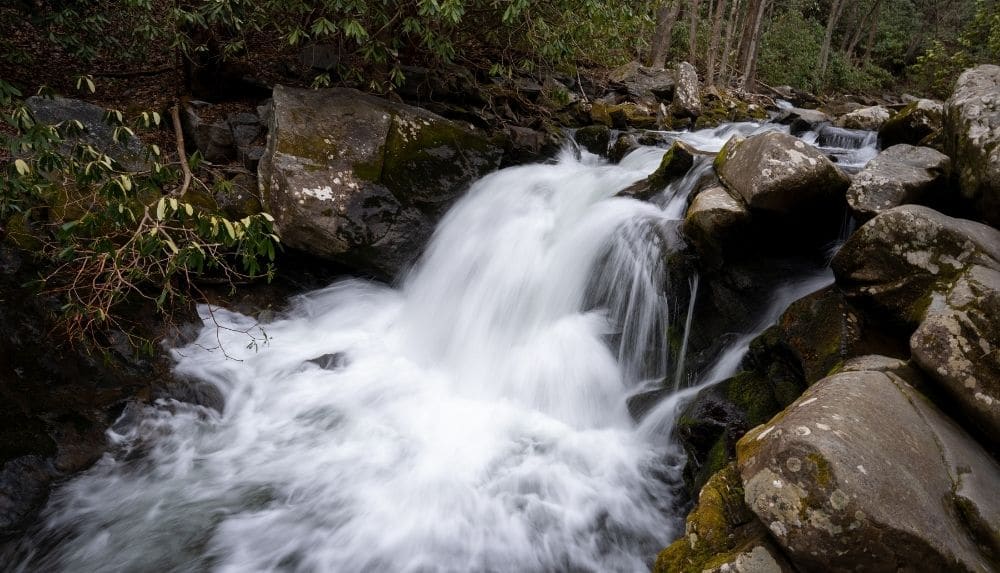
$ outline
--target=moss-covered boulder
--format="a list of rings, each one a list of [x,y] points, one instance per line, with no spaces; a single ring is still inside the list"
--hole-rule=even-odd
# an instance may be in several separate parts
[[[639,103],[626,102],[621,104],[611,105],[606,108],[610,121],[610,125],[615,128],[621,130],[625,130],[630,128],[641,129],[658,129],[658,121],[656,108]]]
[[[910,103],[890,117],[879,129],[879,140],[882,147],[887,148],[900,144],[921,145],[924,141],[942,128],[943,122],[943,105],[939,102],[927,99],[920,99]]]
[[[391,277],[413,260],[429,237],[435,220],[473,181],[498,167],[503,151],[481,133],[418,108],[397,104],[350,89],[306,90],[278,86],[274,91],[266,154],[260,164],[259,177],[265,208],[275,216],[278,231],[286,245]]]
[[[1000,226],[1000,65],[983,65],[965,71],[959,78],[955,90],[945,105],[944,118],[944,142],[945,152],[952,157],[962,194],[977,212],[978,217],[995,226]]]
[[[974,440],[893,372],[844,372],[821,380],[778,416],[744,436],[738,444],[738,467],[744,489],[744,500],[798,571],[995,571],[1000,525],[1000,499],[995,494],[995,485],[1000,482],[1000,467]]]
[[[647,200],[664,190],[670,183],[686,175],[693,165],[696,157],[704,153],[678,140],[673,142],[670,148],[664,155],[657,169],[645,179],[638,182],[620,191],[619,195],[643,200]]]
[[[948,182],[950,174],[951,160],[946,155],[927,147],[917,147],[906,144],[898,144],[884,150],[855,176],[847,192],[847,202],[855,218],[863,222],[884,211],[904,204],[945,205],[948,201]]]
[[[789,573],[793,570],[770,539],[766,530],[745,504],[742,483],[734,464],[730,464],[713,476],[700,492],[697,505],[687,518],[684,536],[659,553],[653,569],[654,573],[701,573],[706,572]]]
[[[603,156],[607,156],[610,143],[611,134],[610,130],[607,126],[598,124],[581,128],[576,131],[574,138],[578,145],[590,152],[596,155]]]

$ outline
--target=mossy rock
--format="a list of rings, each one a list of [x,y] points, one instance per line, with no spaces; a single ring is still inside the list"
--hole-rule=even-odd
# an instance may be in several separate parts
[[[36,252],[42,248],[42,243],[37,233],[31,226],[27,213],[23,212],[18,212],[11,216],[6,222],[6,234],[4,237],[4,242],[26,251]]]
[[[654,573],[702,573],[706,571],[727,571],[744,569],[733,569],[737,563],[751,560],[764,562],[772,565],[772,569],[761,569],[767,571],[792,571],[770,539],[766,530],[745,504],[743,486],[735,464],[730,463],[710,478],[700,493],[697,506],[687,517],[684,536],[659,553],[653,569]]]
[[[604,125],[593,125],[581,128],[575,133],[575,141],[582,147],[588,151],[596,155],[603,156],[607,156],[611,135],[610,128]]]
[[[886,149],[898,144],[923,145],[924,139],[941,130],[943,123],[943,107],[941,103],[923,99],[912,102],[896,113],[879,128],[879,140],[882,148]]]
[[[621,191],[619,195],[632,197],[643,200],[647,200],[663,190],[671,183],[687,174],[693,165],[695,156],[701,153],[679,140],[674,142],[670,148],[663,157],[657,169],[645,179],[640,181]]]

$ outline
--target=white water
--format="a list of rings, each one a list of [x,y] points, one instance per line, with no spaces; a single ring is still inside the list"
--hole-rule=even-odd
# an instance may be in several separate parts
[[[178,374],[215,385],[226,399],[224,412],[163,400],[110,430],[113,448],[94,468],[54,492],[33,545],[21,549],[17,571],[633,571],[646,569],[657,551],[680,533],[671,488],[679,479],[678,452],[660,430],[672,424],[678,402],[694,390],[681,392],[636,426],[628,416],[624,400],[638,388],[672,373],[662,337],[672,319],[663,289],[662,249],[672,248],[666,227],[690,188],[667,189],[657,206],[611,195],[654,170],[664,150],[644,148],[614,166],[564,155],[556,165],[511,168],[481,180],[442,222],[424,258],[399,289],[353,279],[298,298],[281,318],[263,326],[270,341],[258,350],[245,348],[246,337],[236,331],[256,328],[254,319],[218,309],[213,318],[233,330],[218,330],[209,319],[197,342],[175,351]],[[688,141],[716,150],[734,129],[749,131],[758,126],[684,135]],[[748,337],[730,350],[702,382],[734,370]],[[233,361],[215,349],[220,339]],[[779,292],[776,307],[791,301]]]

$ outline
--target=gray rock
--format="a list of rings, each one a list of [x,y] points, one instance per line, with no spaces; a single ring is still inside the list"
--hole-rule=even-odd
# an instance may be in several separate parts
[[[274,92],[274,103],[266,151],[260,165],[260,179],[265,207],[276,219],[276,227],[286,244],[319,256],[334,259],[387,276],[393,276],[413,260],[431,234],[434,221],[472,182],[498,167],[502,151],[480,134],[422,109],[389,102],[351,89],[303,90],[278,86]]]
[[[633,61],[623,65],[609,73],[608,78],[612,85],[616,85],[625,90],[629,96],[640,101],[670,101],[674,94],[676,80],[672,70],[651,68],[643,66],[637,62]]]
[[[983,65],[965,71],[959,78],[954,92],[945,105],[944,118],[945,150],[953,159],[962,194],[977,210],[982,219],[995,226],[1000,226],[1000,65]]]
[[[943,124],[943,105],[939,102],[927,99],[920,99],[910,103],[885,122],[879,130],[879,139],[883,148],[887,148],[902,143],[917,145],[927,138],[941,129]]]
[[[808,131],[815,131],[817,126],[824,123],[828,123],[832,120],[828,115],[818,110],[798,108],[793,107],[782,111],[775,117],[773,121],[780,124],[790,126],[790,132],[794,135],[799,135]]]
[[[697,195],[687,210],[682,230],[695,247],[699,254],[706,261],[721,260],[721,256],[733,240],[737,239],[750,222],[751,215],[745,204],[735,198],[723,187],[717,185],[708,188]]]
[[[593,125],[577,129],[574,139],[581,147],[596,155],[605,156],[608,154],[608,148],[610,143],[611,133],[609,127],[602,125]]]
[[[752,211],[765,211],[786,214],[838,200],[850,184],[850,179],[817,149],[790,135],[777,132],[768,132],[745,139],[732,138],[720,152],[716,162],[716,170],[725,187],[745,202]]]
[[[994,493],[1000,478],[1000,467],[979,445],[899,377],[887,372],[844,372],[821,380],[776,418],[746,434],[738,443],[738,464],[745,492],[745,501],[798,570],[847,571],[994,571],[991,560],[980,547],[993,548],[1000,523],[1000,499]]]
[[[227,163],[237,156],[236,142],[233,135],[233,131],[228,121],[221,120],[213,122],[209,122],[202,119],[203,112],[211,108],[212,104],[206,102],[194,101],[186,106],[182,119],[182,126],[186,137],[195,150],[200,151],[204,159],[212,163]]]
[[[856,175],[847,193],[848,204],[854,216],[863,222],[886,210],[905,204],[936,204],[944,202],[950,170],[951,162],[947,155],[926,147],[916,147],[906,144],[899,144],[882,151],[876,158],[869,162],[861,172]]]
[[[890,118],[890,114],[889,110],[881,106],[874,106],[857,109],[838,117],[834,123],[838,127],[861,130],[876,131]]]
[[[676,84],[671,105],[671,111],[674,116],[685,118],[697,118],[701,113],[700,88],[696,68],[688,62],[682,62],[677,65],[675,70],[676,78]]]
[[[134,170],[142,170],[146,164],[145,154],[147,149],[138,138],[131,138],[122,144],[115,142],[113,136],[114,128],[106,122],[104,117],[107,110],[92,104],[78,100],[59,97],[50,98],[39,96],[31,96],[25,102],[37,122],[44,124],[55,125],[74,120],[79,121],[84,129],[83,133],[68,140],[66,144],[86,143],[107,154],[128,168]]]
[[[627,155],[641,146],[634,134],[620,134],[609,150],[608,154],[610,162],[618,163]]]

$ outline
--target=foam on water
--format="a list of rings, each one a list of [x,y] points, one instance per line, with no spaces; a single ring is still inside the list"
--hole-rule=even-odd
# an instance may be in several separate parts
[[[227,310],[201,308],[206,324],[197,341],[173,351],[177,375],[216,386],[225,399],[224,412],[168,400],[125,415],[109,433],[113,448],[94,468],[57,489],[44,511],[41,529],[17,548],[17,571],[632,571],[645,569],[658,550],[681,533],[672,491],[680,478],[679,451],[660,430],[676,416],[668,404],[642,428],[629,418],[624,400],[640,386],[672,375],[663,337],[673,317],[664,285],[663,250],[672,248],[668,228],[697,178],[667,191],[652,204],[612,196],[655,169],[664,150],[643,147],[612,167],[585,153],[582,161],[565,153],[556,164],[511,168],[484,178],[446,215],[421,261],[398,289],[353,279],[295,298],[281,317],[267,324]],[[679,136],[706,149],[718,149],[733,132],[772,128],[748,125]],[[268,344],[246,349],[245,330],[266,330]],[[722,362],[746,351],[736,347]]]

